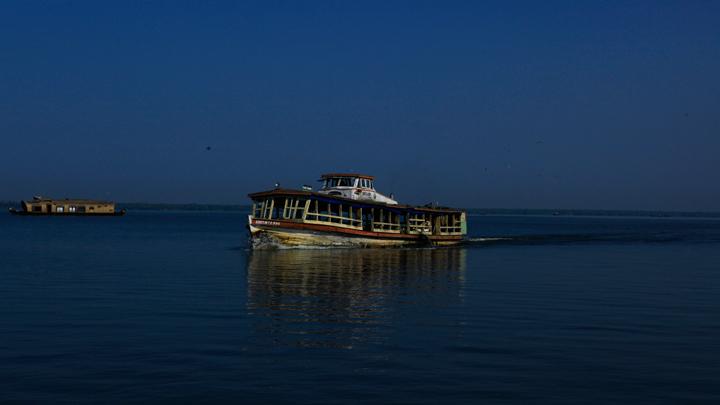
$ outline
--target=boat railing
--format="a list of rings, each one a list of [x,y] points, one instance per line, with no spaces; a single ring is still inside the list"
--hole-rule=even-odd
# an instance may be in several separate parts
[[[376,232],[397,233],[401,233],[401,225],[398,223],[384,222],[376,221],[372,221],[372,230]]]
[[[430,222],[423,217],[417,217],[415,218],[408,218],[408,233],[413,234],[431,234],[431,227]]]
[[[462,234],[462,220],[461,215],[455,214],[445,215],[439,217],[437,225],[438,230],[440,235],[449,235]]]
[[[438,229],[440,229],[440,234],[443,235],[461,234],[462,233],[462,229],[460,225],[456,226],[442,226]]]
[[[384,207],[375,207],[371,208],[359,207],[354,204],[337,204],[326,200],[290,196],[286,197],[272,197],[254,201],[252,211],[252,217],[256,219],[275,219],[305,223],[340,227],[357,230],[363,230],[381,233],[420,235],[463,235],[466,229],[464,215],[460,212],[448,212],[444,213],[411,211],[406,213],[401,211],[388,209]]]
[[[343,216],[320,212],[319,213],[313,212],[308,212],[305,217],[304,222],[308,223],[325,224],[340,225],[357,229],[362,229],[362,221],[359,219],[351,218]]]

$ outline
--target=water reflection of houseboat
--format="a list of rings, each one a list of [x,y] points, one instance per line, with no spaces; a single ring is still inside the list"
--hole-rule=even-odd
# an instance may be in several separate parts
[[[390,196],[386,196],[376,191],[374,185],[374,177],[365,175],[331,173],[322,176],[323,187],[315,193],[306,186],[303,190],[277,189],[249,194],[253,202],[252,212],[248,223],[254,248],[278,246],[357,246],[368,247],[418,245],[453,245],[461,242],[467,232],[465,211],[445,207],[401,205]]]
[[[428,311],[457,303],[462,299],[466,264],[465,249],[418,249],[306,250],[298,249],[252,251],[248,259],[247,308],[258,322],[254,327],[262,335],[261,340],[271,340],[283,345],[317,346],[347,348],[365,341],[384,339],[385,326],[391,323],[390,317],[401,316],[402,312],[416,313],[420,304]]]
[[[51,199],[37,196],[29,201],[21,201],[21,211],[14,208],[9,209],[10,213],[17,215],[35,215],[80,216],[120,216],[125,214],[125,210],[116,211],[114,202],[79,199]]]

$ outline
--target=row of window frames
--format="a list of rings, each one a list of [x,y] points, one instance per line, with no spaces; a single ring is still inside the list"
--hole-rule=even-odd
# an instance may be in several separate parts
[[[344,209],[340,213],[338,205],[325,203],[325,206],[317,212],[313,210],[307,213],[308,217],[321,222],[337,222],[337,218],[330,219],[328,215],[336,215],[345,218],[342,222],[354,220],[356,221],[363,220],[374,219],[374,223],[378,228],[382,228],[386,226],[398,226],[405,225],[412,229],[420,228],[431,225],[430,221],[422,214],[410,214],[406,221],[406,215],[387,213],[372,209],[368,211],[363,210],[360,218],[355,217],[355,214],[351,219],[349,210]],[[279,218],[281,214],[284,219],[302,219],[306,200],[302,200],[288,199],[286,204],[282,209],[278,204],[273,208],[273,212],[261,210],[258,203],[255,210],[255,216],[258,217],[258,214],[266,218],[268,213],[272,215],[272,218]],[[444,217],[440,224],[440,232],[460,232],[460,217],[452,214]],[[296,202],[298,203],[297,208],[294,207]],[[271,200],[265,200],[267,204]],[[350,208],[356,211],[356,208]],[[332,208],[336,207],[337,211]],[[374,212],[375,218],[372,217]]]
[[[302,219],[306,200],[287,199],[285,205],[276,203],[273,208],[272,212],[268,209],[271,200],[265,200],[265,207],[260,202],[255,206],[254,215],[257,218],[264,218],[269,219],[282,217],[286,219]],[[350,219],[349,209],[343,209],[341,213],[337,204],[324,203],[322,209],[319,209],[317,213],[312,209],[315,207],[311,204],[309,215],[315,216],[332,215],[338,215]],[[405,223],[405,215],[391,214],[390,212],[382,214],[376,211],[377,219],[391,215],[395,221],[399,217],[400,223]],[[425,221],[427,220],[423,214],[409,214],[409,221]],[[365,220],[372,211],[363,210],[362,216]],[[354,214],[352,219],[357,219]],[[357,210],[355,207],[350,209]],[[311,201],[312,204],[316,201]]]
[[[332,179],[326,180],[325,187],[343,187],[343,186],[347,187],[354,186],[354,181],[349,179],[341,178],[339,179]],[[359,179],[358,187],[368,188],[372,188],[373,185],[371,180],[367,179]]]
[[[85,207],[68,206],[68,212],[85,212]],[[35,212],[41,212],[43,207],[35,205],[37,206],[33,206],[32,211]],[[55,212],[64,212],[64,206],[57,206]],[[89,210],[94,210],[94,207],[90,207]]]

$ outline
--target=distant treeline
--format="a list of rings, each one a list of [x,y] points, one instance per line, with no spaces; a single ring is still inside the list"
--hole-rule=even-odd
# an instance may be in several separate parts
[[[135,210],[176,210],[199,211],[250,211],[250,205],[218,204],[199,204],[195,203],[181,204],[146,203],[145,203],[116,203],[116,207],[127,209],[128,211]]]
[[[201,211],[249,211],[251,206],[247,205],[217,204],[199,204],[195,203],[181,204],[153,203],[116,203],[116,207],[119,209],[123,208],[129,211],[134,210],[178,210]],[[9,207],[20,207],[20,201],[0,201],[0,207],[8,208]]]
[[[512,209],[490,208],[472,208],[467,210],[468,214],[475,215],[516,215],[539,216],[605,216],[628,217],[685,217],[708,218],[720,218],[720,212],[684,212],[662,211],[620,210],[554,209]],[[160,210],[207,211],[250,211],[250,205],[234,204],[175,204],[153,203],[116,203],[117,208],[124,208],[129,211],[136,210]],[[20,207],[20,201],[0,201],[0,208]]]
[[[684,217],[713,218],[720,217],[720,212],[694,212],[654,211],[632,210],[601,210],[579,209],[511,209],[489,208],[473,208],[467,210],[468,214],[481,215],[517,215],[540,216],[609,216],[632,217]]]

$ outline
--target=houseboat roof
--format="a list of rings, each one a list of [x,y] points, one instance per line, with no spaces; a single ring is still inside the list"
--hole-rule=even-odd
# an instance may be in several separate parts
[[[338,177],[354,177],[372,180],[374,180],[374,176],[355,173],[326,173],[328,174],[323,174],[321,175],[321,179],[333,178]]]
[[[399,204],[388,204],[379,202],[364,200],[357,200],[310,191],[287,189],[281,189],[276,189],[248,194],[251,199],[264,197],[285,196],[313,196],[321,200],[335,200],[346,201],[350,204],[357,206],[382,206],[392,210],[399,209],[399,210],[406,209],[417,211],[430,212],[440,212],[444,213],[453,212],[460,212],[463,210],[446,207],[415,206]]]
[[[36,197],[31,200],[26,200],[23,202],[30,203],[53,203],[76,204],[80,205],[85,204],[115,204],[109,201],[104,201],[85,199],[57,199],[41,197]]]

